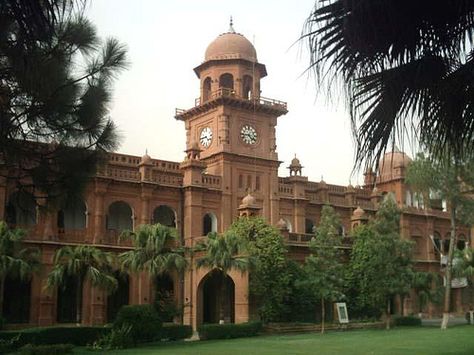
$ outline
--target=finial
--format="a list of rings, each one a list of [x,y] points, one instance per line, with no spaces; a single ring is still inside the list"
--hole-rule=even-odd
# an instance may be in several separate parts
[[[148,155],[148,151],[146,147],[146,151],[145,154]]]
[[[235,33],[235,31],[233,27],[233,19],[231,15],[230,17],[230,21],[229,28],[228,32],[231,33]]]

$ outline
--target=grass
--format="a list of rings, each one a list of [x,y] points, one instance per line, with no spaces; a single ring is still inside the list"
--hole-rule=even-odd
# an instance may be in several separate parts
[[[474,354],[474,326],[455,326],[443,331],[436,327],[402,327],[389,330],[365,330],[342,332],[330,332],[323,335],[318,333],[277,336],[264,336],[237,339],[194,342],[184,342],[156,343],[136,348],[106,352],[106,354],[169,354],[192,355],[204,355],[213,354],[238,355],[297,354],[382,354],[386,355],[397,354],[414,354],[418,355],[427,354]],[[98,352],[89,351],[83,348],[76,348],[74,353],[84,355],[98,354]]]

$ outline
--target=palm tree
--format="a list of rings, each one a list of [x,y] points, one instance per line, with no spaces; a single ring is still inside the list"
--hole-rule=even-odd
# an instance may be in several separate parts
[[[20,278],[22,280],[28,279],[31,275],[40,265],[40,256],[38,248],[23,248],[21,242],[25,236],[25,232],[20,229],[10,229],[4,221],[0,221],[0,318],[1,318],[3,311],[4,287],[7,276]]]
[[[428,0],[360,0],[356,1],[340,0],[317,1],[314,8],[307,20],[301,39],[308,44],[310,55],[310,69],[314,69],[319,84],[340,96],[340,88],[344,89],[352,120],[357,143],[357,164],[375,164],[389,144],[394,144],[396,139],[403,139],[409,131],[412,137],[418,135],[421,142],[431,142],[433,153],[440,153],[446,150],[454,157],[461,157],[465,152],[474,150],[474,110],[472,88],[474,84],[474,48],[469,44],[474,34],[474,2],[467,0],[436,1]]]
[[[460,277],[465,277],[468,282],[470,293],[470,299],[469,304],[471,312],[474,308],[474,272],[474,249],[466,247],[461,251],[457,251],[453,264],[453,271],[455,276]]]
[[[220,301],[220,320],[224,320],[224,296],[226,292],[226,279],[229,271],[234,270],[238,270],[243,273],[249,269],[251,260],[248,256],[244,255],[244,242],[234,233],[228,232],[221,236],[214,232],[208,234],[207,240],[202,247],[206,253],[203,257],[197,259],[196,265],[198,269],[204,267],[214,270],[218,270],[221,274],[219,291]]]
[[[111,292],[115,291],[118,285],[116,278],[112,275],[111,270],[114,263],[113,253],[105,252],[98,248],[86,245],[79,245],[77,246],[65,246],[57,250],[54,257],[54,266],[47,278],[46,288],[51,289],[57,286],[61,286],[65,287],[69,277],[74,277],[76,284],[76,323],[81,324],[83,286],[85,281],[89,280],[92,286]]]
[[[126,232],[124,237],[132,237],[133,249],[119,255],[119,259],[122,269],[134,272],[147,271],[153,276],[157,276],[165,273],[171,270],[183,271],[187,265],[187,260],[185,259],[183,250],[177,247],[177,236],[176,229],[159,224],[147,225],[140,225],[135,232]]]

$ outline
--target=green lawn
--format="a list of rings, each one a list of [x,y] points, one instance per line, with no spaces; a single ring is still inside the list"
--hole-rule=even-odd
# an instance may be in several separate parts
[[[227,340],[163,343],[118,351],[111,351],[105,354],[171,354],[188,355],[221,354],[225,355],[306,354],[416,354],[474,354],[474,326],[457,326],[444,331],[434,327],[398,328],[389,331],[381,330],[367,330],[340,332],[329,332],[324,335],[316,334],[308,334],[277,336],[264,336]],[[75,354],[98,354],[102,352],[93,352],[82,349],[76,349]]]

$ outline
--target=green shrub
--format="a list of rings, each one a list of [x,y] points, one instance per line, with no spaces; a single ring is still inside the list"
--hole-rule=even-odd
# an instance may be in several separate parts
[[[420,318],[415,316],[395,316],[393,320],[393,324],[396,326],[421,326],[422,322]]]
[[[160,332],[160,339],[175,340],[179,340],[188,338],[192,336],[192,326],[188,325],[172,324],[166,324],[168,325],[163,325],[163,326]]]
[[[21,355],[56,355],[72,353],[73,351],[73,344],[66,344],[44,345],[37,345],[27,344],[20,349],[18,353]]]
[[[134,343],[151,341],[158,338],[162,323],[157,312],[153,305],[131,305],[123,306],[119,311],[116,317],[116,319],[113,325],[113,329],[117,329],[126,326],[131,326],[130,335]]]
[[[6,319],[4,317],[0,316],[0,330],[3,330],[6,324]]]
[[[7,353],[12,352],[17,349],[20,345],[19,344],[20,334],[18,334],[14,337],[9,339],[0,339],[0,354],[4,354]]]
[[[83,346],[92,343],[109,330],[109,328],[94,326],[84,327],[52,327],[32,328],[14,331],[6,331],[0,332],[0,339],[5,340],[9,340],[19,335],[19,346],[28,344],[39,345],[62,344],[72,344],[76,346]]]
[[[205,324],[199,327],[199,335],[201,340],[218,339],[226,339],[244,337],[256,336],[260,331],[263,325],[259,322],[247,322],[249,323],[233,324]]]
[[[128,348],[134,345],[133,339],[130,334],[131,330],[131,326],[124,325],[121,327],[113,328],[111,331],[105,334],[100,338],[96,341],[95,341],[91,347],[94,350],[108,350]]]

